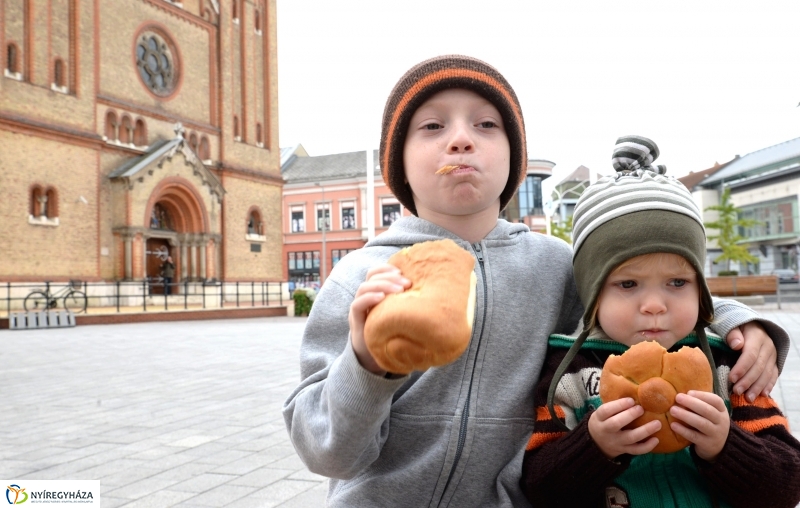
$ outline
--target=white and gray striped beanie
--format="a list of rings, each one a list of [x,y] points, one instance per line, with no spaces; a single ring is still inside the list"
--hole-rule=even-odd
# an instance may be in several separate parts
[[[621,263],[636,256],[657,252],[671,252],[682,256],[693,265],[701,281],[701,290],[704,306],[711,310],[711,299],[703,276],[706,240],[702,214],[687,188],[674,177],[666,176],[666,166],[653,166],[660,152],[652,140],[639,136],[623,136],[618,139],[613,151],[612,162],[617,174],[601,178],[584,192],[576,205],[573,218],[574,266],[577,285],[587,313],[584,319],[590,318],[602,284],[610,272]],[[711,317],[710,310],[705,319]]]

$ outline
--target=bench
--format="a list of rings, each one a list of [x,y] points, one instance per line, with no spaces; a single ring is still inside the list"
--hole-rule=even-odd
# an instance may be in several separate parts
[[[711,294],[715,296],[726,297],[745,297],[761,295],[777,295],[777,300],[778,308],[781,308],[779,279],[774,275],[753,275],[751,276],[736,276],[708,277],[706,280]]]

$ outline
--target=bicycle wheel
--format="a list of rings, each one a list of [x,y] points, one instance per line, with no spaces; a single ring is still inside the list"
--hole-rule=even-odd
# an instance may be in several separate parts
[[[63,300],[64,308],[73,312],[74,313],[80,313],[85,311],[87,306],[87,299],[86,294],[81,291],[73,290],[67,293]]]
[[[43,292],[39,291],[33,291],[27,295],[24,301],[24,307],[26,311],[40,311],[48,309],[48,302],[49,300],[48,295]]]

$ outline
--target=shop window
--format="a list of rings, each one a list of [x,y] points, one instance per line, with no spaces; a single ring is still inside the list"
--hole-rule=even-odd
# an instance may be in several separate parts
[[[317,204],[317,231],[330,231],[330,224],[331,226],[330,217],[330,210],[327,203],[323,204]]]
[[[382,225],[384,227],[390,226],[397,220],[401,217],[401,208],[399,203],[382,203],[381,207]]]
[[[341,212],[341,229],[356,229],[355,212],[355,208],[353,203],[347,203],[342,205]]]
[[[305,232],[304,210],[302,206],[294,206],[290,208],[291,232],[294,233],[300,233]]]

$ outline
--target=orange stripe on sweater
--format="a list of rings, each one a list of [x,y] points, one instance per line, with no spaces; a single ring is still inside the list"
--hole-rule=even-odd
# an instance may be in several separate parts
[[[748,406],[768,409],[773,408],[778,408],[777,404],[772,398],[763,396],[758,396],[754,402],[750,402],[742,395],[731,394],[730,399],[733,407],[743,407]]]
[[[551,416],[549,411],[546,406],[537,407],[536,421],[547,421],[551,420]],[[558,406],[554,406],[555,411],[558,418],[565,419],[565,413],[562,408]]]
[[[775,426],[783,426],[789,432],[789,425],[787,420],[785,417],[776,415],[768,418],[762,419],[743,421],[735,421],[736,424],[744,430],[754,434],[759,431]]]
[[[388,171],[393,135],[396,128],[400,113],[404,111],[406,106],[420,91],[434,82],[453,77],[466,77],[487,83],[501,92],[512,108],[516,120],[521,130],[524,124],[521,112],[512,96],[501,82],[483,73],[461,68],[448,68],[428,75],[418,81],[405,93],[395,108],[393,116],[389,124],[387,135],[387,140],[390,145],[386,151],[382,165],[382,173]],[[523,137],[522,156],[522,164],[526,163],[527,152],[524,145],[525,140]],[[386,180],[389,174],[384,174]]]
[[[560,432],[556,433],[533,433],[526,446],[526,450],[530,451],[530,450],[540,447],[545,444],[560,438],[564,436],[567,432]]]

